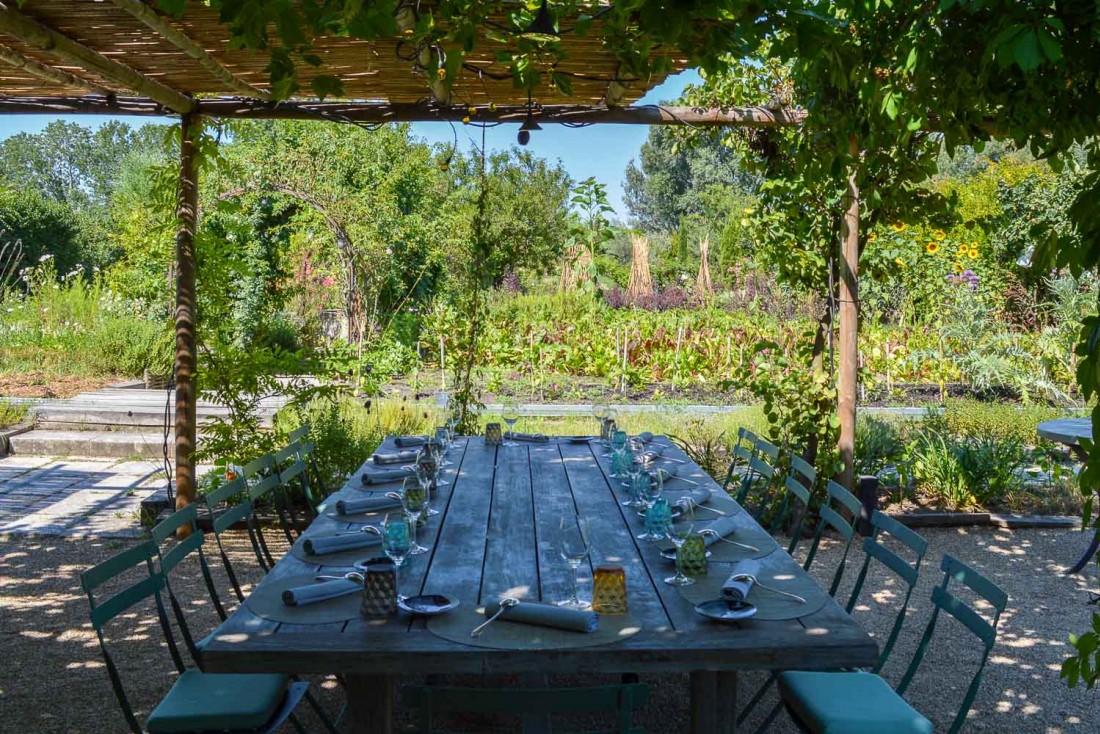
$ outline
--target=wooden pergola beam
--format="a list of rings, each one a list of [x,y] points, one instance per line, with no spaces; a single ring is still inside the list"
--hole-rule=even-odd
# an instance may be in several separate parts
[[[109,58],[92,49],[5,5],[0,4],[0,32],[8,34],[57,58],[116,83],[122,88],[134,91],[180,114],[191,112],[195,105],[191,98],[131,68]]]
[[[269,100],[270,93],[246,82],[237,76],[192,39],[167,21],[142,0],[112,0],[114,4],[132,15],[198,63],[208,72],[232,90],[246,97]]]
[[[86,90],[93,93],[106,96],[114,94],[112,90],[70,73],[37,62],[16,51],[0,44],[0,61],[11,66],[19,69],[34,77],[62,86]]]

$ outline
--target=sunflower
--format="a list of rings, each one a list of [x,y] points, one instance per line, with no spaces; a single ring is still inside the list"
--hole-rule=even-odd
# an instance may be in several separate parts
[[[898,222],[890,225],[891,229],[898,233],[900,233],[906,230],[907,226],[904,222]]]
[[[954,264],[954,269],[957,274],[962,275],[965,269],[964,265],[960,262],[956,261]]]
[[[979,251],[976,247],[972,247],[968,252],[968,256],[972,259],[976,259],[979,255]]]
[[[937,229],[933,233],[933,235],[936,240],[941,242],[946,239],[947,236],[945,232]]]
[[[905,262],[900,258],[895,258],[895,261],[894,261],[899,268],[906,268],[907,266]]]
[[[868,243],[872,243],[876,241],[877,239],[877,233],[873,232],[871,232],[867,237],[867,241]]]
[[[970,249],[968,245],[962,242],[959,246],[957,251],[959,256],[966,256]]]
[[[930,254],[936,254],[940,249],[940,245],[936,242],[932,241],[927,243],[926,247],[926,251]]]

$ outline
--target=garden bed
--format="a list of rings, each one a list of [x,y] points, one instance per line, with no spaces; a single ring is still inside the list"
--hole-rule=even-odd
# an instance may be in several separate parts
[[[116,376],[98,376],[70,375],[41,372],[14,372],[12,373],[0,373],[0,397],[54,399],[71,397],[83,392],[94,391],[118,382],[120,378]]]

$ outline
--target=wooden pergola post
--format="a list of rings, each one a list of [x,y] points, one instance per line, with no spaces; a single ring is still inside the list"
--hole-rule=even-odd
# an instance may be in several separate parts
[[[181,117],[180,168],[177,199],[175,353],[176,405],[175,421],[176,507],[181,509],[195,500],[196,490],[194,454],[196,445],[196,388],[195,381],[197,357],[196,336],[196,292],[195,239],[198,204],[198,178],[197,139],[200,128],[199,116],[188,113]]]
[[[843,198],[844,212],[841,228],[839,271],[838,415],[840,424],[838,448],[843,467],[838,481],[849,490],[854,492],[854,448],[856,425],[856,405],[858,366],[858,275],[859,248],[859,215],[860,203],[857,176],[859,150],[857,138],[853,135],[848,138],[850,158],[846,191]]]

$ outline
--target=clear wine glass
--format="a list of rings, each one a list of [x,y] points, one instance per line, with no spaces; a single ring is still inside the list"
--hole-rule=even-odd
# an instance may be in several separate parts
[[[572,592],[569,598],[557,604],[561,606],[576,609],[585,609],[590,606],[590,602],[579,597],[578,584],[578,578],[580,565],[589,555],[589,539],[587,519],[571,514],[561,516],[559,524],[560,534],[560,553],[571,569],[572,585]]]
[[[676,575],[664,578],[665,583],[675,586],[687,586],[695,583],[694,579],[683,574],[680,558],[680,549],[694,531],[694,517],[689,508],[684,508],[679,515],[673,517],[668,530],[667,536],[673,544],[676,551]]]
[[[508,431],[512,432],[520,417],[518,400],[514,397],[510,396],[505,398],[502,404],[502,418],[508,427]],[[518,443],[508,438],[503,444],[505,446],[517,446]]]
[[[603,432],[604,422],[608,416],[609,412],[609,407],[606,401],[598,400],[592,405],[592,413],[599,425],[599,429],[596,435],[602,437]]]
[[[400,587],[400,572],[411,551],[412,545],[409,520],[403,516],[396,520],[391,520],[387,514],[382,525],[383,553],[395,563],[396,584],[399,591]],[[399,593],[398,599],[406,598]]]
[[[433,516],[440,513],[431,507],[431,491],[439,472],[438,460],[429,443],[426,447],[419,452],[415,465],[415,477],[419,485],[426,493],[428,498],[425,512],[425,516]]]
[[[429,552],[429,548],[420,545],[417,540],[418,523],[425,515],[428,505],[428,490],[422,487],[418,479],[413,477],[409,477],[404,480],[401,497],[402,509],[409,520],[411,535],[410,555],[419,555]]]

